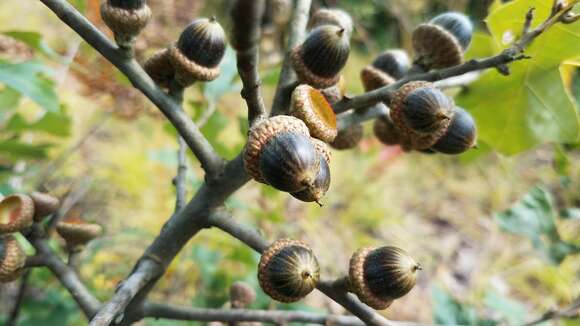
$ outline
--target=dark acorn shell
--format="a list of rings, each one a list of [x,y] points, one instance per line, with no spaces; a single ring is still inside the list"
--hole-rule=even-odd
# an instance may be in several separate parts
[[[465,15],[461,13],[457,12],[448,12],[437,16],[430,21],[430,25],[431,24],[437,25],[442,27],[453,35],[457,40],[461,46],[463,50],[466,50],[470,45],[473,33],[473,25],[470,19]]]
[[[311,249],[301,242],[293,240],[284,239],[277,241],[273,244],[262,254],[258,269],[258,278],[260,285],[264,292],[274,299],[283,302],[294,302],[300,300],[311,292],[316,286],[319,280],[319,265],[317,260]]]
[[[433,145],[432,149],[438,152],[446,154],[460,154],[474,147],[476,142],[477,133],[475,121],[471,115],[466,111],[457,107],[455,113],[446,133]]]
[[[205,18],[197,19],[187,26],[181,34],[177,43],[177,47],[185,57],[203,67],[212,68],[217,66],[221,61],[225,53],[226,46],[224,30],[213,17],[209,19]]]
[[[336,26],[326,25],[317,28],[312,31],[302,45],[302,59],[306,67],[316,75],[328,78],[336,76],[342,69],[345,65],[349,57],[350,47],[349,41],[344,29]]]
[[[390,85],[396,82],[396,80],[388,74],[377,68],[371,65],[369,65],[361,70],[360,77],[365,91],[367,92],[386,86]]]
[[[338,150],[342,150],[351,149],[357,146],[360,141],[362,140],[364,132],[363,126],[359,124],[343,129],[339,130],[337,135],[332,143],[330,143],[330,146]]]
[[[350,261],[349,282],[351,288],[361,300],[376,309],[384,309],[390,305],[392,301],[401,297],[408,293],[414,286],[416,282],[416,272],[421,269],[421,266],[403,250],[399,248],[391,246],[376,248],[365,248],[354,254]]]
[[[146,4],[146,0],[108,0],[109,5],[113,7],[115,7],[129,10],[133,10],[141,8]]]
[[[408,94],[403,101],[402,113],[406,126],[416,132],[427,134],[435,132],[443,127],[445,120],[450,119],[454,108],[453,101],[441,91],[435,88],[429,87],[425,87],[416,89]]]
[[[400,79],[406,74],[410,67],[410,59],[405,51],[400,49],[391,49],[393,50],[388,50],[382,53],[376,57],[372,64],[376,68],[386,73],[390,76],[396,80]]]
[[[311,187],[309,187],[299,192],[291,193],[292,196],[302,201],[307,202],[315,202],[322,206],[322,204],[320,201],[324,196],[328,190],[330,186],[331,177],[329,165],[322,155],[320,155],[320,166],[319,171]]]
[[[319,158],[317,152],[309,138],[303,135],[294,133],[280,133],[269,140],[265,145],[261,152],[259,166],[261,174],[266,183],[279,190],[292,193],[300,191],[312,186],[317,174],[319,170]]]

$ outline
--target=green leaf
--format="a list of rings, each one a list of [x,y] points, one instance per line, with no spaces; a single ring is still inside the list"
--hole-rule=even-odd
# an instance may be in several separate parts
[[[42,38],[42,34],[36,32],[26,31],[6,31],[1,33],[22,42],[31,48],[43,54],[52,59],[61,60],[60,56],[56,52],[50,48]]]
[[[47,157],[47,150],[52,146],[47,144],[38,145],[34,145],[20,142],[15,140],[8,140],[4,141],[0,141],[0,154],[4,154],[11,158],[15,160],[20,159],[42,159]]]
[[[29,123],[24,120],[20,114],[14,114],[5,127],[5,131],[19,132],[26,131],[41,131],[56,136],[64,137],[70,135],[72,122],[70,117],[60,110],[57,112],[48,112],[41,118],[33,123]]]
[[[35,102],[48,111],[53,112],[57,112],[59,108],[59,104],[57,96],[54,89],[54,83],[45,77],[53,72],[47,67],[36,61],[31,61],[14,64],[0,61],[0,82],[28,97]]]
[[[0,92],[0,111],[6,111],[12,110],[16,108],[18,105],[21,96],[19,92],[9,87],[4,87]]]
[[[500,314],[507,323],[509,325],[521,325],[526,321],[526,317],[529,313],[526,307],[521,303],[505,297],[498,293],[491,291],[486,293],[484,301],[485,301],[485,305],[493,311]]]
[[[567,208],[569,209],[565,209],[560,212],[560,218],[565,219],[575,219],[580,220],[580,208]]]
[[[439,287],[433,287],[432,291],[433,309],[433,321],[435,324],[446,325],[467,325],[492,326],[498,324],[492,320],[478,318],[477,314],[474,308],[463,304],[452,297]]]
[[[480,138],[497,150],[507,154],[515,154],[545,142],[574,142],[579,139],[580,129],[579,119],[575,104],[563,83],[560,66],[565,60],[580,56],[580,24],[563,25],[558,23],[536,39],[526,52],[533,59],[520,61],[511,64],[511,76],[505,77],[494,71],[489,71],[457,98],[458,104],[469,110],[477,121]],[[496,8],[486,20],[492,35],[497,53],[510,45],[504,42],[510,39],[516,39],[522,28],[525,15],[530,6],[536,8],[536,25],[546,18],[550,10],[550,3],[543,0],[518,0]]]

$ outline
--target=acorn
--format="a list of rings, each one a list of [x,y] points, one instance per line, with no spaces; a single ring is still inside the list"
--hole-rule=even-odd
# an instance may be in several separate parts
[[[241,281],[237,281],[232,284],[230,288],[230,299],[231,307],[241,309],[246,308],[254,302],[256,298],[256,293],[253,288],[246,283]]]
[[[184,87],[191,85],[195,81],[211,81],[217,78],[220,72],[219,65],[224,56],[226,47],[225,34],[224,30],[214,17],[210,18],[200,18],[196,19],[183,30],[176,44],[169,47],[169,58],[175,70],[175,78],[178,83]]]
[[[136,36],[143,30],[148,23],[151,17],[151,11],[145,0],[107,0],[100,6],[101,17],[105,23],[114,33],[115,40],[120,47],[130,47],[135,41]]]
[[[35,222],[41,222],[43,218],[47,216],[52,214],[57,211],[60,205],[59,199],[47,193],[37,192],[32,192],[29,196],[32,200],[34,204],[34,214],[33,218]]]
[[[340,76],[340,72],[347,62],[350,50],[350,46],[347,34],[344,28],[331,25],[324,25],[314,29],[302,44],[293,49],[291,56],[292,65],[300,82],[308,84],[316,88],[326,88],[338,83]]]
[[[258,268],[258,277],[259,283],[264,292],[272,298],[278,301],[288,303],[300,300],[313,291],[319,280],[319,265],[317,259],[310,248],[302,242],[288,239],[282,239],[275,242],[262,254]]]
[[[69,218],[57,223],[56,228],[57,233],[64,239],[70,252],[79,251],[83,249],[87,243],[100,236],[103,231],[100,225],[92,223],[88,223],[79,218]]]
[[[460,154],[476,146],[477,131],[475,122],[472,116],[462,108],[456,107],[454,115],[449,126],[446,131],[431,148],[434,151],[446,154]]]
[[[402,78],[410,68],[410,60],[406,52],[400,49],[391,49],[379,54],[371,64],[363,69],[360,77],[366,92],[392,84],[397,80]]]
[[[33,200],[29,196],[22,194],[15,194],[3,198],[0,202],[0,234],[12,233],[21,231],[31,226],[33,222],[33,217],[35,213]]]
[[[169,49],[163,49],[155,53],[153,56],[152,56],[144,63],[143,68],[152,79],[161,87],[168,88],[175,75],[175,69],[174,69],[169,56]]]
[[[308,26],[309,29],[313,29],[320,26],[327,25],[332,25],[337,26],[344,29],[350,39],[353,31],[353,22],[351,16],[346,11],[336,8],[320,8],[312,15],[309,21]]]
[[[343,129],[339,129],[338,133],[333,142],[329,143],[331,147],[338,150],[345,150],[355,148],[362,139],[363,138],[364,130],[363,126],[360,124],[356,124]]]
[[[331,178],[329,165],[331,154],[326,143],[314,138],[310,138],[319,156],[320,163],[319,170],[313,182],[312,186],[298,192],[292,193],[290,194],[295,198],[305,202],[315,202],[322,206],[321,200],[329,189]]]
[[[302,120],[307,125],[311,136],[319,139],[325,142],[332,142],[337,134],[337,128],[336,115],[331,105],[320,91],[308,85],[304,84],[295,88],[292,94],[290,114]]]
[[[12,234],[4,234],[0,236],[0,283],[7,283],[15,280],[22,275],[26,261],[26,255],[18,242]]]
[[[422,24],[413,32],[412,39],[413,44],[416,54],[416,62],[423,67],[427,69],[437,69],[449,67],[463,63],[463,55],[465,51],[470,44],[473,32],[473,25],[467,16],[456,12],[448,12],[433,18],[428,24]]]
[[[386,145],[395,145],[400,144],[402,140],[402,136],[400,131],[396,127],[392,121],[389,116],[378,117],[374,122],[373,127],[373,131],[378,140],[382,143]]]
[[[383,310],[390,306],[393,300],[397,299],[407,294],[414,286],[416,282],[416,271],[421,270],[421,266],[403,250],[399,248],[390,246],[375,248],[364,248],[356,252],[351,258],[349,272],[349,282],[350,290],[354,292],[362,302],[377,310]]]
[[[260,164],[260,157],[263,149],[270,139],[279,134],[287,132],[298,134],[310,137],[308,128],[301,119],[290,116],[280,115],[259,121],[250,128],[249,132],[248,141],[244,153],[244,166],[249,175],[255,180],[262,183],[266,183],[261,174],[259,166]]]
[[[410,142],[410,149],[420,150],[430,148],[446,131],[450,123],[454,112],[452,100],[435,88],[431,83],[420,81],[407,83],[395,92],[392,98],[391,103],[390,117],[401,134],[407,137]]]

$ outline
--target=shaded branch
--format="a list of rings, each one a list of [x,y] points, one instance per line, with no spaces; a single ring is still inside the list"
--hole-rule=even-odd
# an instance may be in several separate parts
[[[18,324],[18,320],[25,295],[27,290],[30,277],[32,269],[28,269],[21,278],[15,302],[11,311],[8,319],[6,323],[7,326],[15,326]],[[25,267],[37,267],[44,266],[44,260],[39,256],[32,256],[27,258]]]
[[[41,0],[45,5],[95,49],[127,76],[134,87],[138,89],[154,103],[174,126],[200,162],[202,167],[210,177],[214,177],[222,170],[224,162],[198,128],[189,117],[172,98],[166,95],[153,81],[142,68],[135,59],[130,58],[93,25],[69,3],[64,0]]]
[[[173,180],[173,184],[175,185],[176,191],[175,211],[179,210],[185,205],[186,197],[186,179],[187,175],[186,154],[185,152],[186,148],[186,144],[182,137],[178,136],[177,140],[178,144],[177,157],[177,173]]]
[[[352,110],[338,114],[337,117],[337,126],[339,130],[344,130],[351,126],[363,123],[364,122],[375,119],[381,116],[385,116],[389,114],[389,108],[383,103],[378,103],[365,110]]]

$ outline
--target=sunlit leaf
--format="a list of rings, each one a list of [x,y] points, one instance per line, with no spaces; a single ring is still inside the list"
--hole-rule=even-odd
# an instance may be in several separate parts
[[[3,156],[9,157],[15,160],[20,159],[42,159],[47,157],[47,151],[50,147],[50,145],[42,144],[44,145],[37,145],[29,144],[14,140],[7,140],[5,141],[0,141],[0,155]]]
[[[52,73],[51,70],[37,61],[31,61],[13,64],[8,62],[0,61],[0,82],[28,97],[35,102],[48,111],[53,112],[57,112],[59,108],[58,98],[54,89],[54,83],[46,77]]]
[[[1,33],[22,42],[31,48],[43,54],[52,59],[61,60],[60,56],[51,48],[47,44],[43,39],[41,34],[37,32],[27,31],[6,31]]]
[[[52,135],[64,137],[70,135],[72,122],[69,116],[65,113],[61,111],[56,112],[47,112],[37,121],[29,123],[24,120],[20,114],[14,114],[7,124],[4,130],[7,131],[17,132],[30,131],[41,131]]]

